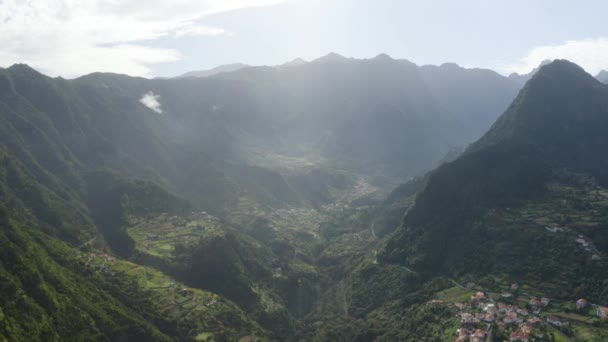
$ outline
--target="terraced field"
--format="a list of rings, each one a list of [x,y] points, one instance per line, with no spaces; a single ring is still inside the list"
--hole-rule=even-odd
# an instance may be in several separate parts
[[[247,341],[256,336],[261,337],[265,336],[264,330],[255,323],[247,319],[243,311],[236,305],[230,301],[214,293],[194,288],[189,288],[170,277],[155,269],[112,257],[102,253],[83,253],[77,256],[82,265],[83,270],[95,272],[98,276],[117,282],[124,280],[135,280],[135,285],[139,289],[148,293],[153,303],[166,319],[171,321],[180,322],[180,329],[187,329],[187,335],[198,341],[216,341],[226,339],[240,341]],[[227,316],[231,317],[230,327],[225,325]]]
[[[186,246],[195,244],[203,237],[207,235],[218,234],[222,234],[220,221],[216,218],[204,212],[195,212],[186,217],[171,216],[164,214],[152,219],[135,221],[132,227],[128,229],[128,234],[136,242],[136,249],[147,254],[163,258],[172,258],[176,245],[182,245]]]

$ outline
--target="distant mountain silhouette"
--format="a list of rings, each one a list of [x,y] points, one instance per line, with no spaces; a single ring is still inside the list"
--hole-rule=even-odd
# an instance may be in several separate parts
[[[608,71],[602,70],[596,75],[596,79],[603,83],[608,84]]]
[[[192,71],[188,72],[174,78],[196,78],[213,76],[214,75],[225,72],[231,72],[239,70],[249,66],[241,63],[235,63],[233,64],[229,64],[218,66],[208,70]]]
[[[530,72],[526,74],[519,74],[515,72],[509,75],[509,78],[523,85],[524,84],[529,80],[530,80],[535,73],[543,66],[552,62],[551,60],[544,60],[539,66],[535,68]]]

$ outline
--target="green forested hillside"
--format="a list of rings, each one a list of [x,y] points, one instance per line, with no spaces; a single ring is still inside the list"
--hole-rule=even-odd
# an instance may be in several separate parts
[[[417,178],[380,200],[394,185],[433,167],[457,145],[469,143],[506,105],[519,86],[496,73],[447,65],[438,68],[422,67],[383,55],[369,60],[352,60],[333,55],[308,63],[272,68],[246,68],[205,78],[151,80],[99,72],[72,80],[50,78],[23,64],[0,70],[0,169],[1,243],[0,340],[90,341],[175,340],[231,341],[337,339],[333,326],[356,326],[353,337],[361,332],[363,340],[389,335],[397,326],[379,329],[366,327],[372,316],[389,313],[377,309],[389,300],[392,308],[408,308],[441,287],[442,281],[421,285],[427,280],[399,266],[379,265],[375,257],[384,238],[397,227],[427,178]],[[140,100],[147,93],[159,102],[159,108],[149,107]],[[473,100],[479,89],[488,90],[483,103]],[[327,327],[318,323],[327,318]]]
[[[599,341],[605,338],[608,326],[596,317],[595,308],[608,304],[605,288],[607,269],[606,258],[607,196],[605,147],[608,142],[603,132],[608,125],[608,89],[577,66],[566,61],[556,61],[541,68],[525,86],[513,103],[484,136],[459,156],[447,159],[445,163],[425,176],[397,188],[386,200],[359,214],[348,213],[332,223],[330,231],[340,236],[331,240],[318,262],[319,267],[335,278],[329,284],[316,311],[309,317],[299,336],[300,340],[387,341],[453,341],[457,329],[471,329],[466,337],[478,328],[498,342],[507,339],[527,325],[509,325],[503,314],[469,325],[461,322],[461,314],[485,315],[486,309],[476,309],[474,295],[482,291],[492,305],[515,305],[522,320],[536,317],[543,323],[553,314],[568,323],[567,328],[555,330],[545,323],[535,327],[531,336],[538,341],[566,339],[577,341]],[[379,235],[384,227],[389,234],[385,241],[369,240],[363,231],[373,228]],[[529,303],[547,296],[551,303],[537,313]],[[588,310],[575,310],[575,300],[587,298],[594,306]],[[365,249],[357,251],[356,245],[366,245]]]
[[[598,284],[605,281],[605,262],[601,253],[596,257],[579,249],[574,241],[577,234],[594,236],[593,240],[603,244],[605,224],[603,201],[597,199],[607,186],[606,159],[602,151],[608,142],[603,128],[608,127],[608,89],[578,67],[566,61],[556,61],[545,66],[529,81],[510,107],[486,134],[460,157],[434,171],[395,235],[390,238],[382,255],[383,260],[400,263],[428,275],[446,272],[454,276],[474,274],[478,277],[499,275],[536,282],[549,282],[555,285],[553,295],[573,295],[582,289],[590,297],[602,302],[608,301]],[[565,226],[571,234],[550,234],[544,227]],[[568,279],[568,286],[562,280]]]

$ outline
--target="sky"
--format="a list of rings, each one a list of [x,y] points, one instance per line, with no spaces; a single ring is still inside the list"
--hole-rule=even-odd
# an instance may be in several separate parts
[[[239,62],[251,65],[278,65],[299,57],[308,61],[333,52],[349,57],[370,58],[383,53],[421,65],[451,62],[467,67],[491,68],[503,74],[528,72],[546,59],[565,58],[577,63],[593,74],[608,68],[608,27],[606,20],[608,1],[598,0],[457,0],[136,0],[0,0],[0,67],[7,67],[15,63],[26,63],[47,75],[71,78],[96,71],[121,73],[146,77],[173,76],[194,70],[205,70],[219,65]]]

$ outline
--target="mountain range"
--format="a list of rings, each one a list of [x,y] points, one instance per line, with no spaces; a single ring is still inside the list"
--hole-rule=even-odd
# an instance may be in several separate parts
[[[424,302],[457,282],[472,281],[487,287],[503,282],[523,282],[557,299],[583,295],[598,303],[608,303],[604,288],[608,239],[602,228],[608,223],[603,213],[608,186],[605,129],[608,125],[608,87],[572,63],[560,59],[543,65],[530,76],[503,76],[491,70],[462,68],[454,64],[421,66],[383,54],[363,61],[333,54],[308,62],[299,60],[276,67],[230,66],[170,79],[147,79],[99,72],[71,80],[48,77],[22,63],[0,70],[0,251],[0,340],[154,340],[252,341],[257,340],[417,340],[445,335],[437,330],[454,315],[446,306],[431,314]],[[574,238],[580,236],[590,247],[582,250]]]
[[[231,64],[227,64],[219,66],[213,68],[208,70],[192,71],[188,72],[176,77],[177,78],[192,78],[207,77],[216,75],[220,73],[237,71],[246,67],[248,67],[248,65],[241,63],[235,63]]]

